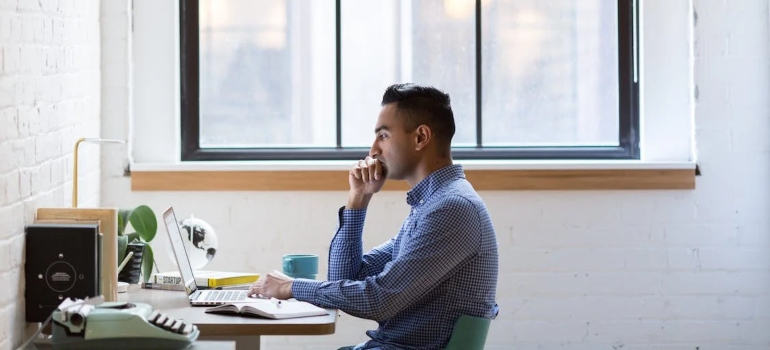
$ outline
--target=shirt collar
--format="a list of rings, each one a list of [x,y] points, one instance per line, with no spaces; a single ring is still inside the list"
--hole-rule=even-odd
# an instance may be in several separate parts
[[[435,171],[422,180],[415,186],[407,192],[407,203],[411,206],[415,206],[423,203],[426,198],[445,184],[456,179],[465,177],[462,166],[458,164],[453,164]]]

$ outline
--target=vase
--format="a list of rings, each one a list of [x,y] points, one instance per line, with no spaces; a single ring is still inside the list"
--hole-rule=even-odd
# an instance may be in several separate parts
[[[142,261],[144,253],[145,243],[131,243],[127,245],[126,254],[133,251],[133,255],[129,261],[120,272],[117,279],[122,282],[126,282],[130,284],[137,284],[140,280],[142,268]]]

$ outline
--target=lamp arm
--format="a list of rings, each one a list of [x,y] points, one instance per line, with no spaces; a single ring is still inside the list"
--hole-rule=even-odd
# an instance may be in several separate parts
[[[79,138],[76,142],[74,146],[74,150],[73,157],[74,161],[73,168],[73,182],[72,203],[72,207],[75,208],[77,207],[78,199],[78,149],[80,143],[86,140],[85,138]]]

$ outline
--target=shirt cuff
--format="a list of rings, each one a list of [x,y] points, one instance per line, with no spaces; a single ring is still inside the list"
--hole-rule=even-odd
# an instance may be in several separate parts
[[[346,209],[344,206],[340,208],[338,216],[338,228],[342,229],[344,227],[348,233],[351,229],[360,227],[362,230],[364,225],[367,209]],[[352,230],[355,232],[356,230]]]
[[[313,303],[315,300],[317,291],[320,287],[323,282],[314,280],[298,278],[293,281],[292,286],[292,297],[300,301],[304,301]]]

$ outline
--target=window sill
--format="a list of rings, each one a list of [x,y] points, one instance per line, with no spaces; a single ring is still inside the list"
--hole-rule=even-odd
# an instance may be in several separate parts
[[[695,162],[591,161],[455,161],[464,166],[466,176],[477,190],[582,190],[657,189],[686,190],[695,188]],[[352,162],[324,161],[295,162],[291,161],[271,161],[267,162],[189,162],[174,164],[131,164],[131,191],[344,191],[348,189],[346,173]],[[388,181],[383,190],[408,190],[407,184],[402,181]]]

